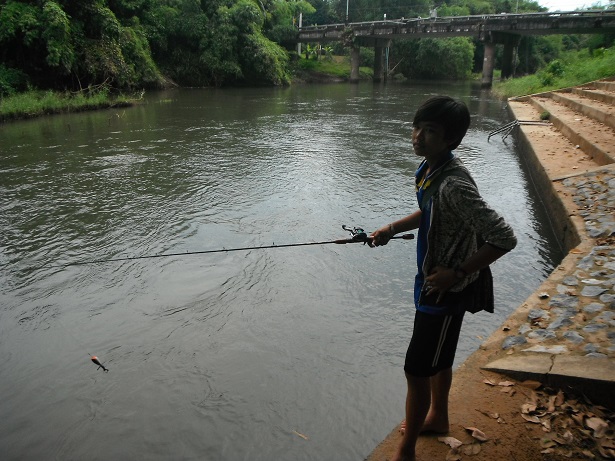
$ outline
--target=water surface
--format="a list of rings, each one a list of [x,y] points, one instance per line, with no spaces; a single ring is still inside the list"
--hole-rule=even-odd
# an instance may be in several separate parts
[[[379,250],[360,245],[325,245],[211,254],[60,267],[74,261],[252,246],[333,240],[347,236],[340,225],[360,226],[370,231],[416,209],[411,176],[418,164],[409,140],[413,113],[424,98],[442,91],[442,85],[351,85],[341,84],[273,89],[183,90],[148,95],[144,104],[133,108],[50,117],[0,126],[0,395],[0,451],[5,459],[134,459],[263,460],[364,459],[403,417],[405,385],[402,366],[414,314],[410,304],[415,265],[415,243],[396,241]],[[495,264],[497,314],[479,314],[467,317],[456,362],[460,363],[539,285],[561,257],[535,192],[531,189],[512,144],[495,137],[488,143],[487,134],[508,120],[502,102],[468,85],[446,85],[446,92],[467,101],[474,118],[469,133],[457,153],[471,169],[485,198],[512,224],[520,241],[517,249]],[[106,375],[88,360],[96,354],[110,370]]]

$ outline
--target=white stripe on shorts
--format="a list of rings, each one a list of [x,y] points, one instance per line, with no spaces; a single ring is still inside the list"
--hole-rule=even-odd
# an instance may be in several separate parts
[[[444,344],[449,327],[452,321],[453,317],[452,315],[446,315],[443,323],[437,348],[434,357],[432,364],[432,367],[436,367],[438,363],[440,356],[441,351]]]

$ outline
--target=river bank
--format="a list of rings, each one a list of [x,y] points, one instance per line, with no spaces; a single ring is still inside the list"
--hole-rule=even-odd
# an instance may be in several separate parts
[[[587,84],[577,91],[571,90],[508,101],[513,119],[522,121],[537,120],[546,109],[551,113],[551,125],[521,124],[515,136],[529,175],[540,190],[555,231],[568,254],[542,285],[455,371],[451,396],[451,439],[434,436],[420,437],[417,449],[420,460],[477,460],[512,459],[518,461],[586,459],[615,459],[615,444],[613,440],[615,397],[615,221],[613,217],[615,184],[614,141],[612,85]],[[367,459],[371,461],[391,460],[401,437],[397,426]],[[578,100],[573,111],[570,103],[557,100]],[[604,123],[595,120],[605,113]],[[607,102],[596,103],[593,95]],[[445,444],[463,444],[453,449]]]

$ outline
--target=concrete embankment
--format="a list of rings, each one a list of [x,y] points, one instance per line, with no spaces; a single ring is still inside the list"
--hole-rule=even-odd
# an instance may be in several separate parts
[[[509,108],[513,119],[519,121],[514,133],[518,150],[532,181],[542,197],[557,237],[568,254],[542,285],[455,371],[450,399],[451,436],[464,444],[453,450],[437,436],[421,436],[417,446],[418,460],[470,459],[477,460],[501,459],[523,461],[542,459],[615,459],[615,444],[613,440],[615,397],[615,82],[594,82],[581,87],[509,100]],[[400,440],[400,435],[396,427],[367,459],[373,461],[392,459]],[[478,442],[467,428],[479,428],[489,440]],[[547,117],[550,123],[534,123]],[[602,431],[593,430],[598,423]]]

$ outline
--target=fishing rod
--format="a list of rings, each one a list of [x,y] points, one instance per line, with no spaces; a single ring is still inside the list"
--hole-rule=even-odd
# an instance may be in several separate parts
[[[152,255],[147,255],[104,259],[81,261],[60,265],[56,267],[63,267],[114,262],[169,257],[191,255],[197,255],[230,252],[277,248],[282,248],[303,246],[333,244],[340,244],[361,243],[365,244],[370,243],[373,239],[361,228],[355,227],[351,228],[343,224],[341,228],[351,233],[351,238],[326,241],[299,243],[283,244],[277,245],[274,243],[271,245],[219,249],[176,253],[167,253]],[[410,240],[415,238],[413,234],[408,233],[397,236],[393,236],[392,239]]]

